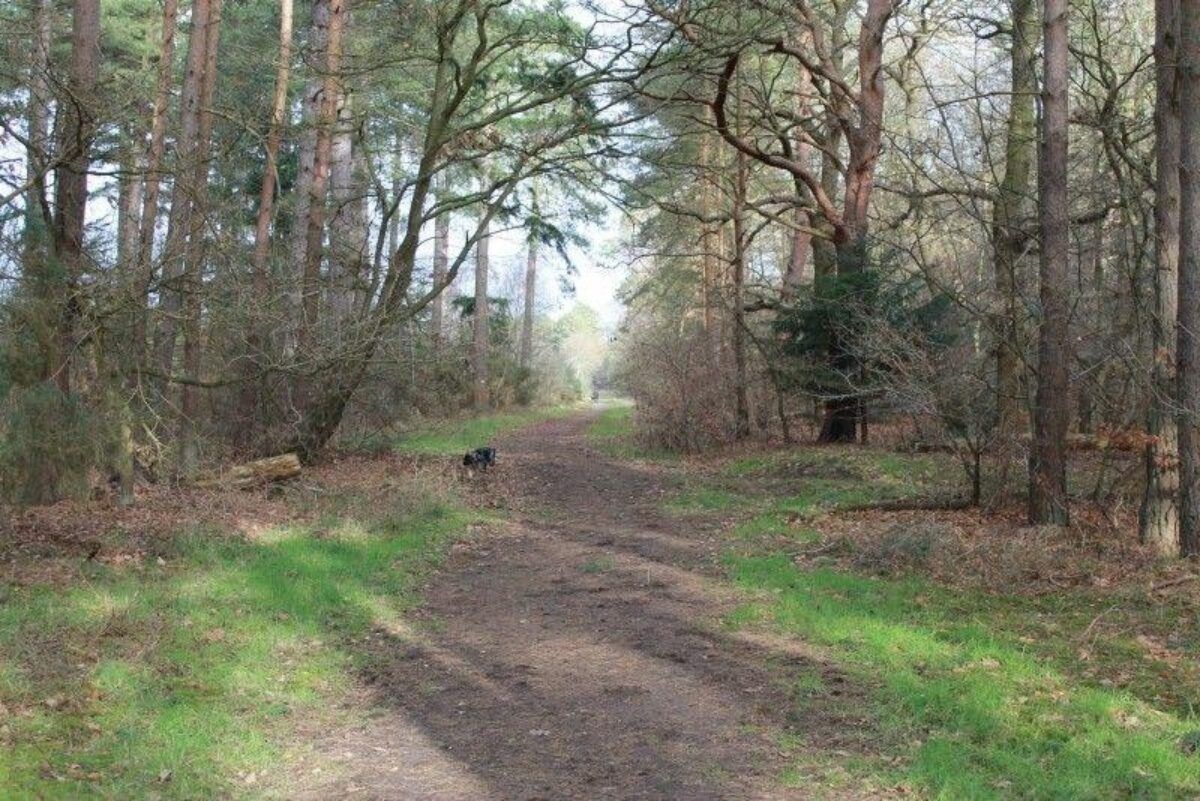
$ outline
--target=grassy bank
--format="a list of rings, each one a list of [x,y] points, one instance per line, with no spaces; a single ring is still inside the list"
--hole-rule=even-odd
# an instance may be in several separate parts
[[[936,510],[892,519],[885,513],[860,512],[845,522],[836,517],[837,509],[897,498],[950,496],[960,480],[953,465],[932,457],[861,448],[801,448],[744,457],[692,473],[665,503],[674,514],[720,515],[729,521],[728,575],[750,598],[727,621],[732,628],[766,629],[816,645],[832,664],[868,689],[869,708],[861,710],[874,730],[867,753],[830,758],[805,737],[805,710],[818,701],[838,707],[845,702],[817,676],[795,676],[796,730],[780,745],[796,755],[787,779],[798,786],[904,787],[917,794],[942,799],[1174,799],[1200,797],[1200,629],[1190,595],[1148,597],[1144,586],[1110,586],[1102,579],[1090,585],[992,591],[938,581],[922,573],[929,551],[954,543],[924,534],[952,525]],[[843,540],[831,533],[850,529],[880,532]],[[1063,564],[1055,568],[1066,574],[1080,566]]]
[[[312,524],[270,529],[253,541],[201,529],[179,535],[156,557],[124,566],[88,566],[85,581],[68,586],[7,586],[1,589],[0,616],[0,796],[7,798],[76,798],[93,795],[117,798],[205,798],[229,794],[252,796],[279,762],[289,728],[330,720],[361,659],[353,644],[356,637],[400,615],[415,602],[416,578],[437,559],[445,543],[468,524],[472,514],[445,501],[421,501],[371,519],[331,511]]]

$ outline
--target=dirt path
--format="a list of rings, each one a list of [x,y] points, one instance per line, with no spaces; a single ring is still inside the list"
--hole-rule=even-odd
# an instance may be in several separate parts
[[[731,601],[717,579],[718,533],[682,523],[659,512],[664,480],[655,470],[605,457],[586,446],[587,415],[542,423],[501,444],[503,483],[521,494],[514,522],[503,532],[457,550],[426,591],[425,626],[378,634],[372,647],[376,668],[369,677],[376,716],[360,728],[330,737],[321,748],[342,763],[336,779],[310,787],[308,796],[447,801],[489,799],[777,799],[814,797],[811,790],[785,790],[776,783],[783,760],[775,743],[790,706],[783,678],[796,668],[819,669],[834,688],[849,683],[811,655],[728,633],[718,623]],[[853,731],[854,721],[831,719],[827,710],[808,723],[830,732]]]

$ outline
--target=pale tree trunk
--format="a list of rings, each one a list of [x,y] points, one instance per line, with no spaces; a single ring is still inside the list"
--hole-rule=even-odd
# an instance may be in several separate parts
[[[137,155],[139,148],[137,137],[129,136],[122,147],[121,160],[121,173],[118,182],[117,262],[123,284],[131,280],[136,261],[139,230],[139,214],[141,209],[144,184],[144,167]]]
[[[280,0],[279,54],[274,89],[271,118],[265,145],[265,163],[256,222],[253,258],[253,286],[255,296],[261,300],[266,297],[268,288],[268,260],[271,244],[271,231],[277,187],[278,152],[280,148],[287,110],[288,83],[291,65],[293,26],[293,0]]]
[[[57,328],[52,356],[46,365],[47,377],[51,377],[63,393],[71,392],[71,365],[81,300],[76,294],[84,265],[83,245],[87,199],[87,178],[92,140],[95,134],[95,123],[90,105],[95,99],[95,89],[99,66],[100,9],[98,0],[76,0],[73,7],[71,56],[69,79],[60,117],[58,151],[59,165],[55,172],[55,213],[53,231],[54,254],[64,275],[61,280],[55,281],[53,303],[57,310]]]
[[[305,257],[302,283],[301,328],[298,340],[302,349],[307,346],[316,326],[320,304],[320,290],[326,211],[326,201],[329,179],[333,132],[340,92],[340,76],[342,45],[342,36],[347,8],[346,0],[329,0],[329,12],[324,65],[325,74],[320,96],[320,108],[317,122],[312,177],[308,199],[308,211],[305,229]]]
[[[732,345],[734,368],[735,421],[734,435],[736,440],[743,440],[750,435],[750,414],[748,394],[748,376],[746,346],[745,291],[746,251],[748,246],[745,221],[749,171],[748,158],[744,152],[737,151],[735,158],[731,216],[732,220]],[[742,124],[744,109],[742,86],[740,80],[736,88],[737,98],[737,121],[735,125],[739,137],[743,135]]]
[[[522,329],[520,347],[520,366],[526,370],[530,369],[532,363],[534,318],[535,314],[537,274],[539,250],[539,240],[535,234],[531,234],[527,243],[527,252],[524,287]]]
[[[24,225],[23,233],[24,265],[27,272],[36,274],[42,267],[44,261],[47,223],[46,188],[45,172],[51,147],[49,125],[49,108],[52,97],[48,73],[50,56],[52,11],[49,0],[33,0],[32,21],[34,37],[28,87],[29,97],[27,112],[27,137],[26,164],[28,187],[25,194]]]
[[[1039,266],[1041,313],[1038,356],[1038,381],[1034,410],[1034,433],[1030,465],[1029,519],[1032,524],[1068,525],[1069,517],[1066,478],[1066,437],[1069,420],[1069,373],[1070,350],[1068,324],[1070,309],[1068,300],[1069,212],[1067,173],[1069,109],[1068,104],[1069,51],[1067,16],[1069,0],[1046,0],[1044,7],[1043,75],[1044,79],[1041,142],[1039,153],[1039,214],[1041,241]]]
[[[1036,66],[1039,23],[1037,2],[1033,0],[1011,0],[1012,39],[1010,60],[1011,92],[1005,155],[1005,170],[993,210],[992,239],[995,280],[1000,308],[996,326],[997,338],[996,349],[998,430],[1002,437],[1011,438],[1016,434],[1020,413],[1022,351],[1018,327],[1020,308],[1018,270],[1028,236],[1025,229],[1036,142],[1036,99],[1037,85]]]
[[[331,145],[330,168],[330,180],[334,211],[330,223],[330,289],[331,311],[339,319],[344,319],[354,307],[354,302],[363,278],[368,243],[367,228],[365,181],[361,143],[356,146],[356,128],[352,106],[352,93],[344,92]]]
[[[1178,409],[1177,432],[1180,463],[1180,485],[1179,506],[1181,551],[1185,556],[1200,553],[1200,440],[1197,436],[1197,422],[1200,409],[1200,303],[1200,0],[1180,0],[1180,40],[1179,77],[1181,120],[1180,165],[1180,245],[1177,323],[1177,397]]]
[[[489,254],[490,233],[485,228],[476,245],[476,257],[474,291],[472,362],[473,382],[473,404],[477,411],[486,410],[490,404],[488,363],[489,355],[489,316],[488,283],[490,265]]]
[[[791,232],[788,261],[782,284],[781,296],[785,299],[794,298],[798,289],[811,280],[809,273],[809,261],[813,243],[812,224],[808,210],[799,204],[793,211],[793,222],[794,228]],[[813,90],[811,75],[807,69],[800,65],[796,93],[796,113],[798,119],[806,119],[810,113],[809,95]],[[801,125],[796,125],[793,144],[795,160],[808,165],[812,159],[812,148]],[[796,181],[797,197],[806,201],[810,199],[808,192],[801,181]]]
[[[387,249],[389,266],[397,266],[393,263],[399,247],[402,224],[399,212],[399,206],[404,174],[403,152],[403,139],[397,134],[392,163],[391,197],[397,205],[388,223]]]
[[[449,262],[450,218],[449,212],[443,212],[436,217],[434,231],[433,286],[439,286],[444,282]],[[431,303],[431,318],[430,322],[434,352],[440,351],[442,337],[444,326],[445,291],[438,293]],[[448,189],[446,180],[443,176],[441,194],[446,195]],[[446,197],[438,197],[439,202]]]
[[[151,114],[150,138],[145,167],[145,178],[139,227],[134,279],[130,302],[133,307],[134,321],[132,336],[135,353],[135,367],[144,368],[148,318],[147,294],[153,278],[153,248],[158,218],[158,203],[161,185],[161,175],[166,145],[167,113],[173,74],[178,4],[176,0],[165,0],[163,8],[161,39],[156,88]]]
[[[710,365],[716,364],[719,343],[716,320],[716,263],[719,246],[715,226],[709,219],[713,211],[713,165],[711,140],[707,134],[702,134],[701,151],[701,182],[700,193],[702,224],[700,247],[701,251],[703,323]]]
[[[826,124],[826,134],[822,149],[820,184],[823,192],[829,197],[837,197],[841,177],[838,159],[841,151],[844,137],[837,123],[831,115]],[[836,250],[833,243],[834,229],[828,220],[822,218],[815,223],[823,235],[812,239],[814,281],[836,274],[837,268]]]
[[[293,199],[291,240],[287,274],[289,285],[287,311],[289,322],[284,332],[283,350],[286,357],[294,355],[297,338],[303,326],[301,322],[304,292],[304,267],[307,263],[308,223],[316,153],[326,74],[328,33],[330,18],[330,0],[314,0],[311,13],[311,23],[307,46],[306,68],[309,76],[305,83],[301,114],[301,127],[296,180],[291,193]]]
[[[195,171],[193,182],[193,208],[190,215],[183,277],[183,352],[182,367],[186,381],[181,385],[180,416],[180,470],[185,475],[193,474],[199,463],[199,439],[197,434],[199,413],[199,388],[196,382],[200,377],[202,357],[203,268],[207,254],[205,228],[208,206],[208,172],[214,114],[212,109],[217,77],[217,61],[223,0],[212,0],[205,30],[205,60],[200,99]]]
[[[1179,250],[1180,130],[1178,97],[1176,88],[1179,30],[1179,0],[1156,0],[1156,40],[1155,45],[1156,93],[1155,114],[1156,144],[1154,313],[1151,319],[1151,334],[1153,369],[1148,428],[1152,441],[1146,452],[1146,487],[1139,518],[1140,540],[1162,555],[1177,555],[1180,548],[1177,496],[1179,489],[1179,458],[1173,405]]]

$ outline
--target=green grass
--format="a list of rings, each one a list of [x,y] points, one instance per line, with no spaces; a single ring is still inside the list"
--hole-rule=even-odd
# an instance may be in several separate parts
[[[588,574],[598,574],[610,572],[615,569],[616,563],[610,556],[602,556],[596,558],[590,559],[582,565],[581,571]]]
[[[456,454],[487,444],[499,435],[526,427],[545,420],[567,415],[575,411],[577,407],[567,406],[519,410],[439,422],[395,438],[391,444],[395,449],[406,452],[435,455]]]
[[[907,455],[865,448],[784,450],[739,458],[722,465],[715,476],[691,482],[665,500],[665,509],[677,514],[720,512],[742,516],[733,529],[734,536],[752,542],[781,538],[804,544],[820,539],[810,522],[827,511],[843,507],[914,496],[926,493],[947,491],[955,476],[951,466],[922,455]]]
[[[252,797],[263,793],[264,777],[283,763],[286,733],[292,720],[335,722],[339,700],[367,656],[352,643],[375,626],[394,626],[415,601],[415,579],[439,556],[445,544],[471,520],[473,515],[447,502],[428,499],[373,520],[331,513],[314,525],[278,529],[252,542],[207,530],[178,536],[159,557],[138,568],[87,563],[85,575],[67,587],[0,585],[0,798],[16,799]]]
[[[745,508],[753,503],[753,499],[734,491],[712,486],[698,485],[684,488],[667,499],[666,507],[668,511],[678,514],[692,514],[708,512],[733,512]]]
[[[1073,590],[1035,598],[945,588],[921,577],[871,579],[833,567],[799,567],[785,551],[820,540],[820,515],[840,507],[914,496],[952,495],[962,480],[953,463],[935,456],[899,454],[868,448],[801,448],[748,456],[723,464],[712,476],[694,480],[666,502],[671,511],[726,513],[737,518],[727,559],[731,578],[754,598],[727,619],[731,626],[768,626],[824,648],[832,662],[873,691],[873,707],[863,713],[877,722],[884,744],[879,759],[824,754],[801,742],[781,746],[797,755],[783,781],[823,788],[908,786],[937,799],[1165,799],[1200,797],[1200,757],[1186,744],[1200,741],[1200,671],[1194,658],[1200,645],[1200,624],[1186,604],[1147,599],[1136,592],[1117,597],[1097,591]],[[820,677],[800,672],[793,677],[797,731],[803,734],[805,709],[823,693]],[[1174,665],[1151,657],[1137,638],[1139,631],[1176,642],[1178,660]],[[1103,636],[1091,626],[1101,616]]]
[[[1078,593],[1043,599],[992,596],[945,589],[919,579],[879,580],[824,569],[804,570],[783,555],[731,556],[729,566],[733,580],[746,589],[767,591],[766,599],[745,605],[730,618],[733,625],[766,623],[830,649],[837,661],[876,687],[881,723],[907,758],[906,777],[942,799],[1011,798],[1062,799],[1190,798],[1200,794],[1200,759],[1179,747],[1200,725],[1186,704],[1172,704],[1092,681],[1070,668],[1079,644],[1075,637],[1103,607],[1103,602]],[[1120,658],[1135,671],[1148,670],[1128,642],[1113,642],[1109,658]]]
[[[596,419],[589,426],[587,433],[588,440],[595,448],[612,457],[633,460],[668,461],[677,459],[678,455],[659,449],[648,448],[638,443],[634,435],[633,420],[635,412],[635,406],[623,404],[610,406],[602,410]]]

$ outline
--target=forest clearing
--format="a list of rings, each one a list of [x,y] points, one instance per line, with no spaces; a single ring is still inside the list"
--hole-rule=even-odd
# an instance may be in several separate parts
[[[0,799],[878,799],[1200,799],[1200,0],[309,0],[0,0]]]

